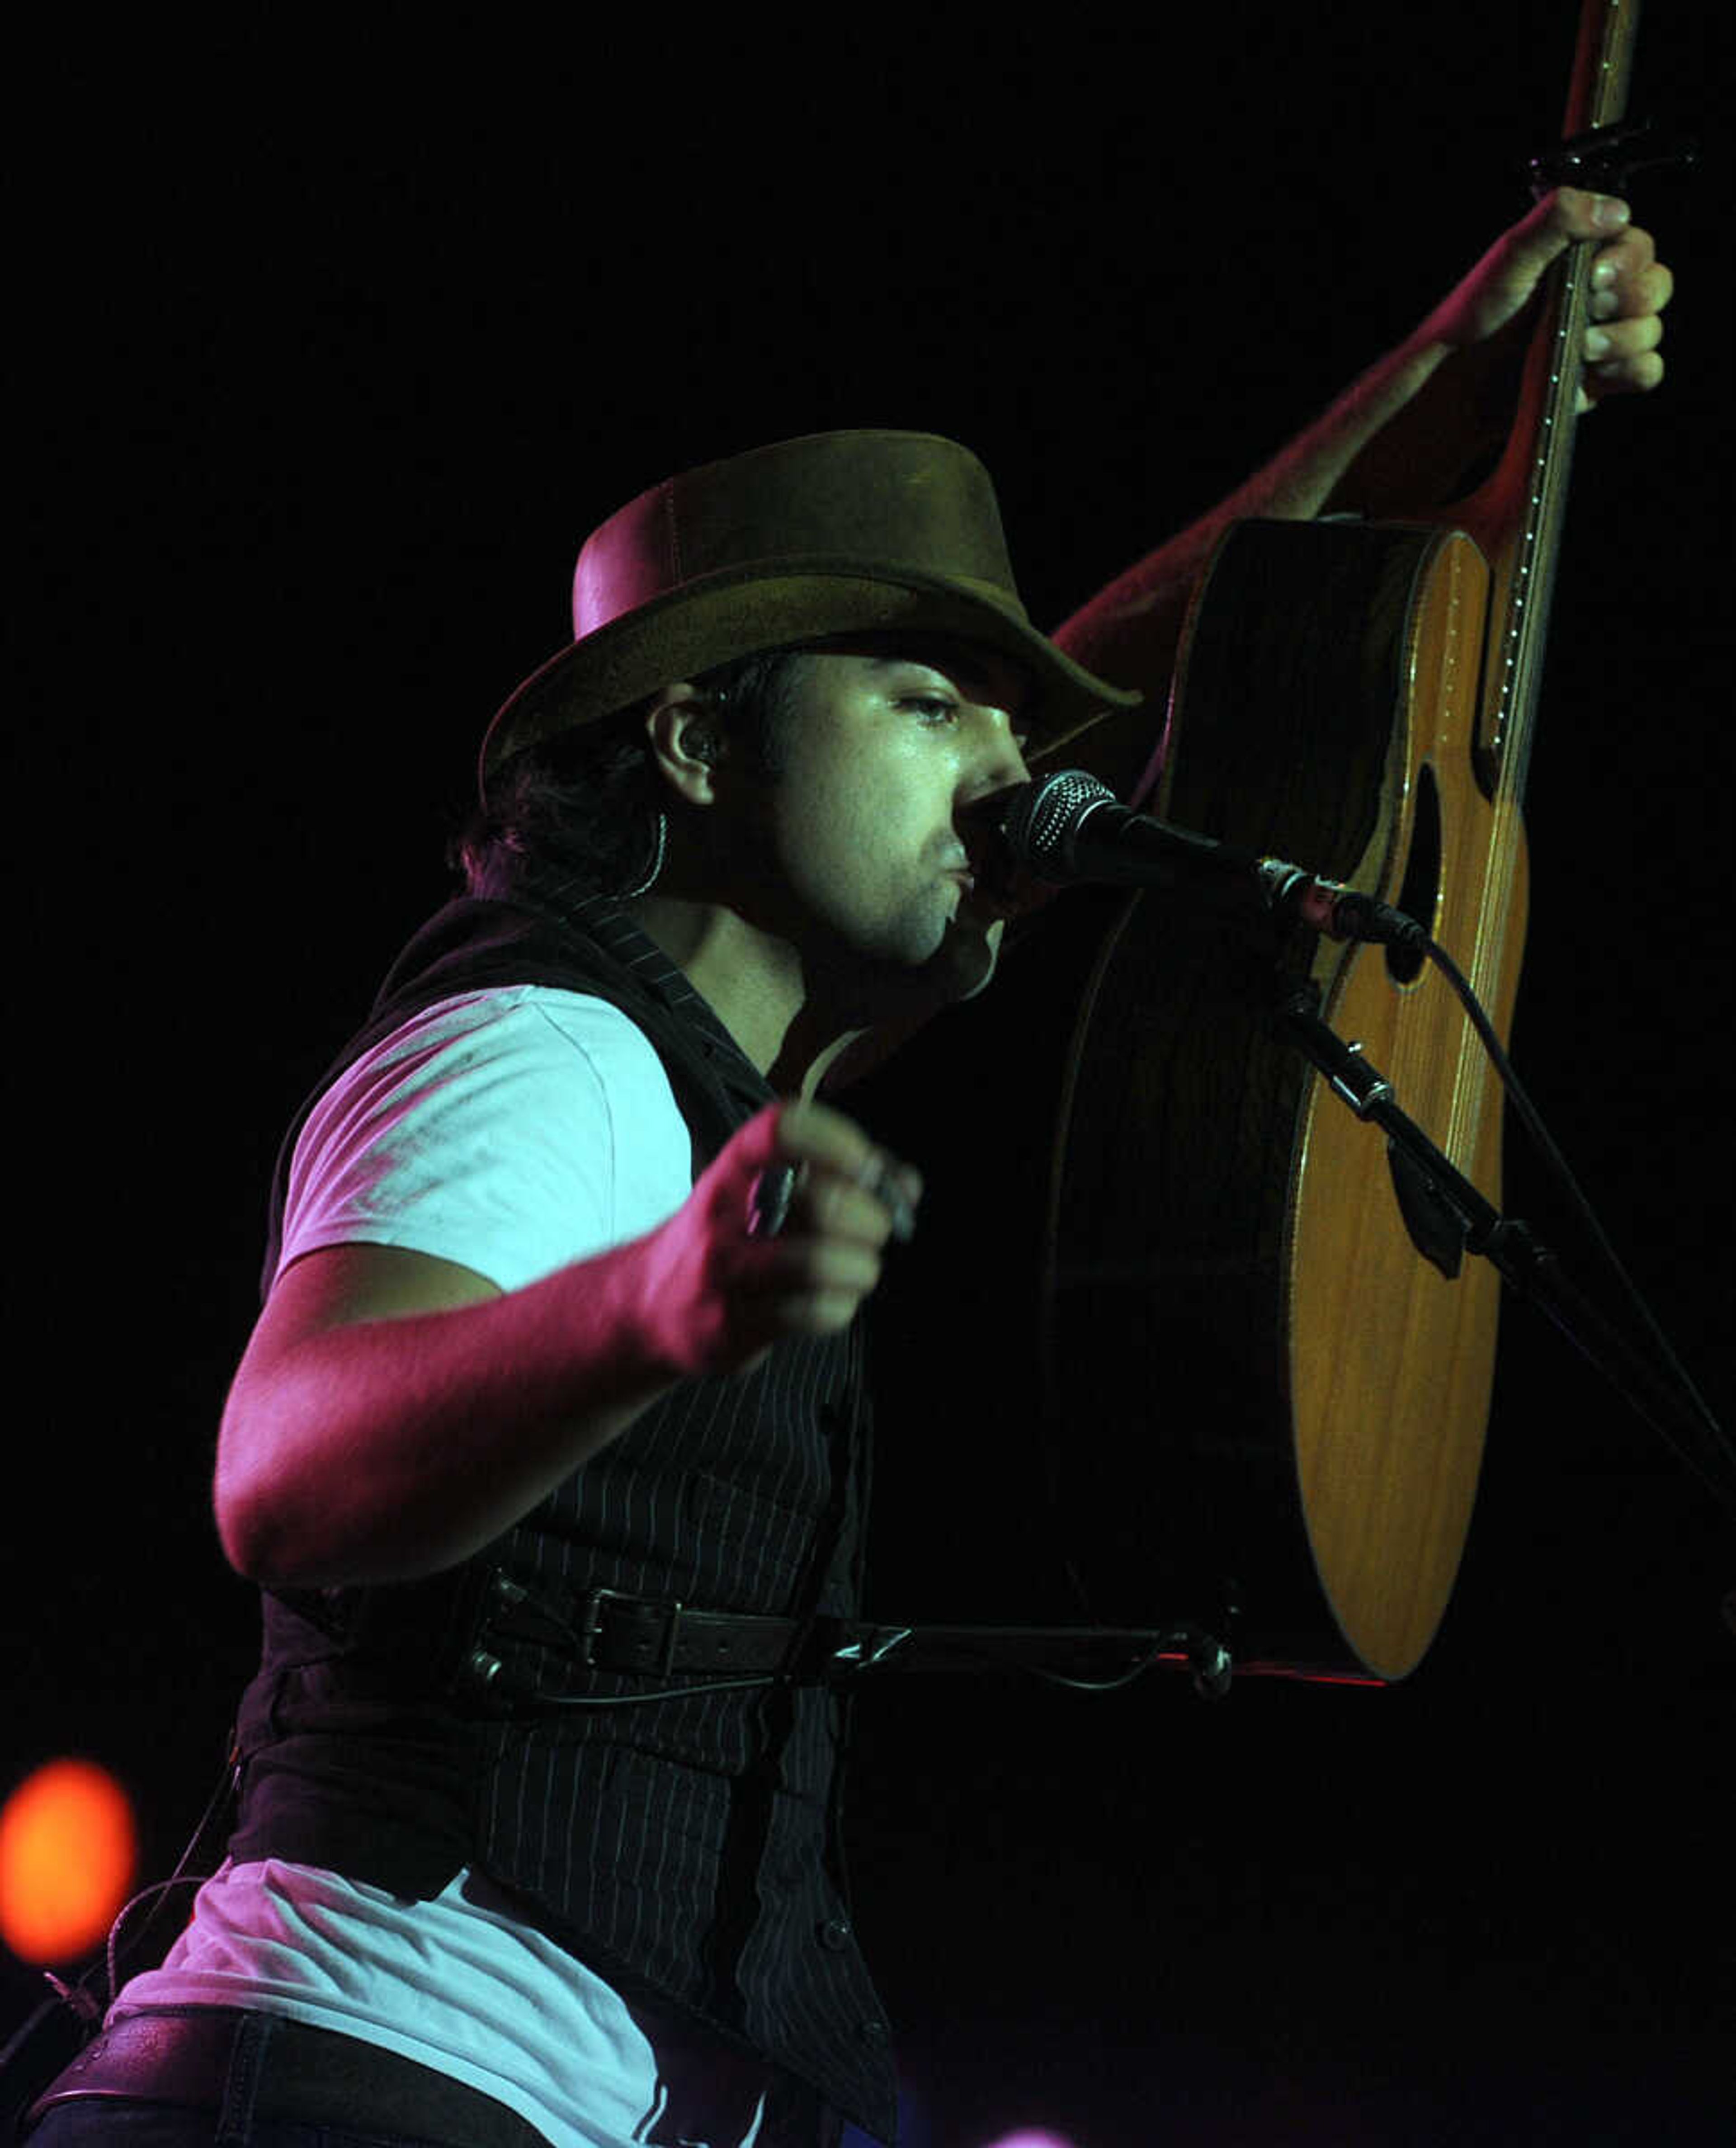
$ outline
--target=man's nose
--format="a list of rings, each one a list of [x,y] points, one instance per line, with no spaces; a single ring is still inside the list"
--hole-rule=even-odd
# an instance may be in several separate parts
[[[963,802],[968,808],[1001,791],[1025,784],[1030,780],[1020,737],[1005,711],[996,709],[981,709],[979,735],[981,743],[967,778]]]

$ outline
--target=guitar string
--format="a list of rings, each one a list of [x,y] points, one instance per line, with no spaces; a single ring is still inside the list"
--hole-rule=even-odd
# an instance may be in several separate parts
[[[1563,263],[1539,441],[1529,476],[1526,510],[1503,622],[1493,730],[1498,755],[1490,861],[1479,904],[1471,972],[1478,1001],[1492,1006],[1498,989],[1513,912],[1523,824],[1519,807],[1533,740],[1543,623],[1534,592],[1553,584],[1577,414],[1580,351],[1588,318],[1592,247],[1570,249]],[[1625,112],[1632,62],[1635,11],[1613,0],[1603,13],[1585,110],[1568,109],[1563,137],[1616,123]],[[1474,1159],[1482,1132],[1485,1098],[1499,1097],[1473,1027],[1462,1021],[1448,1153],[1464,1169]]]
[[[1543,623],[1534,593],[1552,580],[1570,461],[1578,378],[1570,358],[1585,318],[1589,263],[1583,249],[1569,258],[1564,271],[1552,345],[1541,439],[1534,457],[1503,619],[1503,643],[1512,653],[1503,660],[1498,689],[1497,734],[1502,742],[1492,810],[1491,865],[1483,884],[1471,967],[1476,996],[1487,1006],[1495,1003],[1512,921],[1523,822],[1518,807],[1534,735]],[[1462,1168],[1474,1160],[1482,1134],[1486,1099],[1498,1097],[1498,1087],[1472,1025],[1462,1017],[1448,1153]]]

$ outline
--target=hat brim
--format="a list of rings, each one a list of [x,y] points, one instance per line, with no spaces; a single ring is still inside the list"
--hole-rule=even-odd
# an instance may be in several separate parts
[[[562,650],[522,683],[494,717],[483,742],[479,773],[482,784],[509,757],[557,735],[619,713],[665,685],[762,651],[854,632],[917,631],[948,634],[994,649],[1021,665],[1031,676],[1034,692],[1026,713],[1046,753],[1089,726],[1111,709],[1135,708],[1145,697],[1096,678],[1036,630],[1001,590],[906,567],[876,568],[856,560],[780,560],[773,572],[750,565],[695,580],[609,622]]]

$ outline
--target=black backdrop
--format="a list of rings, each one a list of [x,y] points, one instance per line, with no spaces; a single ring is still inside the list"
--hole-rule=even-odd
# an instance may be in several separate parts
[[[994,469],[1030,610],[1048,621],[1222,492],[1415,319],[1522,203],[1524,159],[1558,120],[1572,9],[1528,0],[1448,12],[1233,5],[1131,28],[1060,22],[529,30],[479,13],[435,33],[409,10],[315,23],[267,6],[194,35],[38,38],[22,56],[27,208],[13,269],[24,581],[15,696],[15,1270],[6,1776],[69,1749],[113,1765],[138,1801],[149,1870],[165,1872],[205,1796],[254,1640],[252,1603],[215,1552],[204,1490],[222,1387],[250,1319],[263,1192],[278,1128],[406,931],[443,891],[439,855],[487,713],[559,640],[572,549],[595,520],[670,469],[833,424],[909,424],[966,439]],[[1482,1503],[1442,1636],[1416,1677],[1389,1693],[1248,1684],[1212,1708],[1162,1678],[1108,1701],[955,1684],[866,1695],[852,1819],[863,1925],[901,2035],[918,2148],[970,2148],[1021,2117],[1070,2129],[1083,2148],[1156,2141],[1683,2139],[1728,2003],[1729,1654],[1716,1608],[1730,1568],[1708,1501],[1550,1333],[1509,1318]],[[1665,393],[1585,429],[1530,801],[1537,895],[1515,1056],[1610,1228],[1717,1407],[1728,1399],[1723,1044],[1700,1011],[1724,997],[1723,423],[1728,320],[1718,156],[1694,184],[1662,176],[1637,196],[1681,275]],[[1653,0],[1633,103],[1712,134],[1719,10]],[[5,1963],[0,2003],[21,2011],[32,1979]],[[933,1369],[938,1404],[981,1348]],[[1521,1154],[1513,1205],[1548,1202]]]

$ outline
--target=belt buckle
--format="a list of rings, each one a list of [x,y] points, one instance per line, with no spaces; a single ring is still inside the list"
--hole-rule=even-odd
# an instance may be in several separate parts
[[[605,1602],[639,1607],[665,1614],[665,1623],[656,1662],[640,1668],[665,1677],[673,1674],[675,1650],[685,1605],[678,1599],[665,1603],[599,1584],[586,1593],[580,1629],[581,1644],[580,1659],[586,1669],[610,1668],[596,1663],[596,1644],[600,1637]]]

